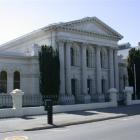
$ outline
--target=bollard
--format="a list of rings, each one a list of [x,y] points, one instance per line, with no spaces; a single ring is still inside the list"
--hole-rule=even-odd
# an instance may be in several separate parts
[[[45,109],[47,112],[47,116],[48,124],[51,124],[52,126],[53,122],[53,103],[51,99],[45,99],[44,103],[45,107]]]

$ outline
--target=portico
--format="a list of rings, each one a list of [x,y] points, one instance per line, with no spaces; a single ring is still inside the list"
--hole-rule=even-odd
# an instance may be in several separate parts
[[[79,42],[65,41],[60,40],[59,46],[61,53],[59,53],[61,58],[66,61],[62,61],[61,65],[60,63],[61,69],[61,76],[60,74],[61,80],[60,89],[61,93],[60,94],[60,98],[61,102],[65,104],[65,101],[70,103],[70,104],[75,102],[88,103],[96,101],[104,101],[107,93],[108,89],[112,88],[117,87],[118,83],[117,79],[115,85],[114,78],[116,76],[118,76],[116,71],[114,71],[114,66],[116,62],[116,48],[98,45],[99,44],[91,44]],[[90,66],[88,66],[87,53],[88,48],[94,49],[93,50],[90,55],[92,62]],[[74,54],[74,58],[72,58],[73,52],[70,49],[74,47],[77,47],[75,51],[76,57]],[[106,50],[106,55],[101,58],[101,51],[104,49],[105,52]],[[75,93],[73,95],[72,88],[73,90],[73,85],[75,89]],[[71,61],[75,61],[76,62],[72,62],[76,65],[72,65]],[[101,63],[104,63],[104,66],[101,66]],[[88,92],[88,91],[90,87],[90,92]],[[76,52],[77,49],[78,52]]]

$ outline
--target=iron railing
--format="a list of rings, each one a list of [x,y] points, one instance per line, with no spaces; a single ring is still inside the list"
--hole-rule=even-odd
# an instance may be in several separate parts
[[[42,96],[40,95],[23,95],[22,100],[23,107],[29,107],[42,106],[43,104],[42,100]]]
[[[47,99],[53,99],[53,105],[57,105],[60,104],[59,101],[58,96],[53,96],[55,95],[49,96],[51,95],[47,96],[42,96],[38,94],[39,95],[32,95],[24,94],[22,97],[22,102],[23,100],[22,104],[24,104],[21,106],[26,107],[31,107],[40,106],[44,105],[44,100]],[[9,94],[0,94],[0,108],[12,108],[13,105],[12,100],[12,96]],[[90,102],[89,100],[89,103],[102,102],[109,102],[110,100],[109,94],[104,94],[103,100],[99,100],[98,98],[98,94],[96,95],[95,93],[93,97],[92,95]],[[85,96],[81,95],[77,95],[79,96],[74,96],[75,100],[75,104],[82,104],[86,103],[83,98]],[[65,95],[65,104],[70,104],[69,101],[69,97],[66,96]],[[67,97],[67,100],[66,98]]]
[[[11,108],[12,106],[12,96],[9,94],[0,94],[0,108]]]

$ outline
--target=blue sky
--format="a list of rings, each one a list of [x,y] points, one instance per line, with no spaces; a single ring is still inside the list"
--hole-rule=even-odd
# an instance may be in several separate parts
[[[25,34],[37,29],[48,25],[52,23],[69,21],[85,17],[89,17],[96,16],[104,22],[113,28],[124,36],[124,39],[119,43],[130,42],[135,47],[140,40],[140,0],[0,0],[0,44],[1,44]]]

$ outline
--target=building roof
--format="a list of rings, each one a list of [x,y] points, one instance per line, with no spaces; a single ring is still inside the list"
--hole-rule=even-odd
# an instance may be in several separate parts
[[[60,22],[55,24],[51,24],[47,26],[34,31],[30,33],[26,34],[25,35],[15,39],[4,44],[0,45],[0,48],[7,46],[9,46],[9,47],[14,45],[18,45],[19,41],[21,43],[25,41],[28,41],[29,39],[37,37],[40,34],[44,33],[45,31],[54,30],[59,30],[70,31],[78,33],[81,33],[87,35],[92,35],[97,37],[100,36],[104,38],[112,38],[116,40],[119,40],[123,38],[123,36],[106,24],[100,20],[96,17],[87,17],[79,20],[76,20],[68,22]],[[92,30],[86,30],[83,28],[87,24],[91,24],[89,23],[93,23],[95,24],[99,27],[104,31],[102,34],[101,30],[99,34],[98,31],[95,30],[95,31],[91,29]],[[81,27],[79,26],[82,25],[83,27]]]

